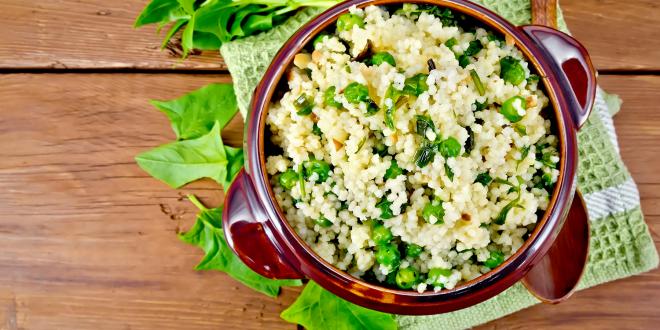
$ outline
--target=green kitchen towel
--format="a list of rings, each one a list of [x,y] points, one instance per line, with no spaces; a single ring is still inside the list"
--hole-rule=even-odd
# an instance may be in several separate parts
[[[590,254],[587,269],[579,287],[581,289],[640,273],[658,267],[658,255],[642,215],[637,187],[621,159],[612,117],[619,109],[621,100],[598,89],[596,101],[591,116],[578,135],[579,150],[578,187],[583,194],[588,208],[592,233],[590,245]],[[303,24],[319,13],[319,9],[307,9],[299,13],[280,26],[266,33],[224,44],[220,50],[232,76],[240,110],[244,117],[254,88],[262,76],[271,60],[284,42]],[[401,329],[462,329],[490,321],[528,307],[539,302],[525,290],[521,284],[517,284],[495,297],[475,306],[451,313],[427,316],[396,316]],[[530,0],[480,0],[476,1],[495,11],[517,25],[530,23]],[[567,32],[564,21],[559,11],[559,28]]]

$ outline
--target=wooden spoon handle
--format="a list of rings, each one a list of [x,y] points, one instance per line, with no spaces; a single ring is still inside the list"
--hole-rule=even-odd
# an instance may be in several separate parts
[[[532,24],[538,25],[542,25],[546,26],[557,29],[557,6],[558,0],[531,0]]]

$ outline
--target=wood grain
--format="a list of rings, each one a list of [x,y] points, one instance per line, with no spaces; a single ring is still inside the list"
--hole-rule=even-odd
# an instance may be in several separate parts
[[[162,37],[156,34],[153,25],[134,30],[131,25],[147,0],[130,0],[109,2],[101,0],[37,0],[33,1],[11,0],[0,0],[0,29],[7,32],[0,39],[0,69],[120,69],[165,70],[171,69],[192,70],[227,70],[216,52],[207,52],[199,56],[191,56],[187,61],[180,61],[178,54],[159,50]],[[569,26],[579,40],[585,44],[592,55],[596,67],[600,70],[660,70],[660,28],[660,2],[653,0],[622,1],[618,0],[565,0],[560,2]]]
[[[98,69],[131,69],[164,70],[174,69],[197,70],[225,70],[226,66],[215,50],[191,57],[185,61],[181,61],[181,54],[174,50],[160,50],[163,35],[168,29],[163,29],[163,34],[157,34],[155,25],[134,29],[133,22],[148,0],[109,1],[99,0],[38,0],[34,1],[12,0],[0,0],[0,30],[6,31],[0,39],[0,68],[71,69],[93,68]]]
[[[558,24],[557,20],[557,16],[558,0],[531,0],[531,4],[532,24],[548,26],[556,29]]]
[[[214,182],[198,182],[177,191],[149,177],[134,164],[133,156],[139,152],[174,139],[166,117],[145,102],[150,98],[170,98],[208,83],[228,81],[225,75],[75,74],[0,74],[0,98],[3,102],[0,124],[0,215],[0,329],[264,329],[295,329],[278,318],[280,311],[295,299],[298,289],[286,289],[281,297],[273,299],[257,294],[218,272],[196,272],[191,269],[202,256],[202,251],[178,241],[176,233],[192,224],[195,210],[183,197],[186,193],[198,194],[208,205],[220,205],[223,195]],[[567,302],[554,306],[540,305],[483,326],[487,329],[502,328],[649,328],[658,324],[657,305],[660,300],[660,271],[656,271],[579,292]],[[660,143],[660,114],[654,110],[660,102],[660,77],[604,76],[600,81],[608,91],[620,94],[626,102],[616,120],[623,156],[640,185],[643,208],[656,244],[660,246]],[[241,139],[241,123],[237,119],[222,133],[230,144],[237,145]]]

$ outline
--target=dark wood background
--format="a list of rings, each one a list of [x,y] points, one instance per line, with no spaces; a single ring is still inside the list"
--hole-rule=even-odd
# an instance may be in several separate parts
[[[0,329],[281,329],[296,328],[280,319],[278,313],[295,299],[299,289],[287,289],[275,300],[251,291],[219,272],[192,271],[203,251],[180,242],[175,234],[193,223],[195,209],[182,196],[187,193],[198,194],[207,205],[219,205],[224,195],[213,182],[197,182],[177,191],[149,177],[134,164],[134,154],[174,139],[166,117],[146,103],[149,98],[170,99],[211,82],[230,82],[224,63],[214,51],[181,61],[175,53],[157,50],[161,40],[152,27],[134,30],[131,24],[147,0],[106,1],[98,0],[0,0],[0,203]],[[660,2],[653,0],[567,0],[560,2],[572,32],[587,46],[600,73],[599,82],[606,90],[621,95],[625,104],[615,120],[624,159],[641,190],[642,206],[656,245],[660,245],[660,32]],[[482,328],[651,328],[660,325],[660,271],[655,271],[576,293],[570,300],[557,306],[540,305],[487,324]],[[225,140],[236,146],[241,140],[241,121],[237,117],[223,132]]]

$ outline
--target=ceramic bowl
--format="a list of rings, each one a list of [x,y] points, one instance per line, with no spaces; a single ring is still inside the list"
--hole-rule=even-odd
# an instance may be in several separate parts
[[[576,132],[586,120],[594,101],[596,86],[595,73],[585,48],[572,37],[548,27],[529,25],[516,27],[488,9],[467,1],[455,0],[402,1],[398,0],[350,0],[330,8],[299,29],[278,52],[255,90],[246,123],[245,138],[245,169],[240,172],[226,195],[223,223],[228,244],[251,269],[266,277],[284,279],[310,279],[337,295],[356,304],[376,310],[401,314],[433,314],[451,311],[474,305],[498,294],[522,279],[535,295],[552,302],[560,300],[572,291],[584,267],[589,228],[583,225],[565,231],[565,239],[559,240],[553,253],[549,253],[564,224],[576,191],[577,142]],[[492,271],[452,289],[422,293],[386,288],[360,280],[338,269],[315,254],[295,232],[285,218],[285,214],[277,203],[266,172],[264,142],[266,135],[266,116],[279,82],[290,67],[294,56],[320,32],[335,22],[338,16],[347,12],[351,6],[390,5],[402,3],[433,4],[470,16],[485,26],[504,35],[515,43],[539,75],[551,103],[555,133],[559,139],[560,173],[547,210],[526,242],[516,253]],[[569,263],[569,259],[573,260],[575,270],[569,275],[557,267]],[[572,205],[585,224],[586,214],[582,203]],[[574,255],[566,257],[566,251],[572,249]]]

